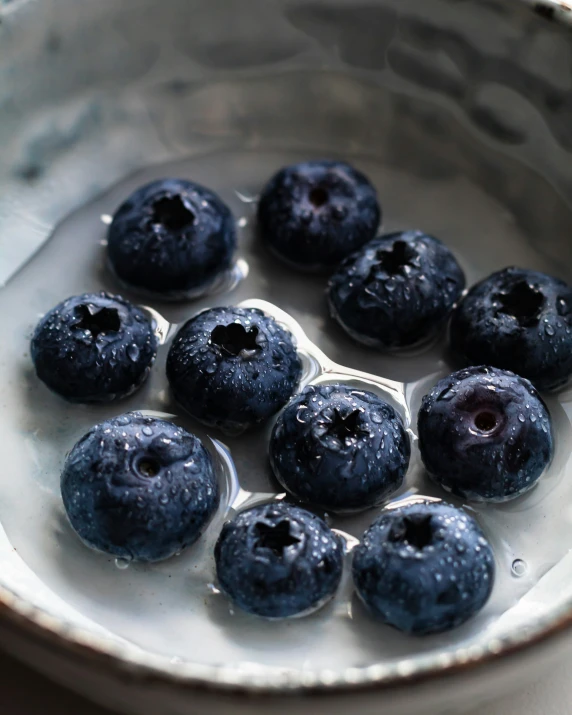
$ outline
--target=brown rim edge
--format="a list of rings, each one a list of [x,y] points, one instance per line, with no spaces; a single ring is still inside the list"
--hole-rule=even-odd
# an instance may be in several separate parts
[[[56,648],[63,657],[76,655],[90,661],[90,667],[97,668],[98,672],[113,678],[121,677],[123,683],[128,682],[149,685],[173,685],[184,690],[235,697],[239,695],[246,697],[274,697],[285,695],[321,696],[392,691],[433,680],[471,674],[497,661],[521,654],[552,639],[565,634],[572,626],[572,603],[567,604],[567,612],[547,627],[519,640],[503,642],[501,647],[472,657],[468,654],[462,658],[452,654],[449,664],[416,669],[389,677],[354,682],[340,678],[334,681],[308,684],[259,686],[248,681],[248,674],[239,682],[233,683],[184,674],[122,657],[107,646],[107,642],[74,628],[69,628],[37,609],[28,614],[20,613],[4,601],[5,590],[0,588],[0,618],[18,633],[23,633],[35,643],[49,646],[51,652]]]

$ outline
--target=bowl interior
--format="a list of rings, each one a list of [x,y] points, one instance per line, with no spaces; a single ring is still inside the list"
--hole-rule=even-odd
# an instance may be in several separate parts
[[[226,3],[129,1],[76,4],[56,0],[34,4],[16,3],[0,28],[5,53],[0,70],[5,80],[0,100],[3,155],[0,165],[0,282],[51,233],[50,241],[0,291],[4,330],[0,348],[4,474],[0,495],[0,586],[61,622],[90,633],[96,644],[133,660],[210,677],[222,666],[244,679],[288,677],[301,684],[328,676],[332,682],[405,672],[500,648],[499,644],[524,639],[564,614],[572,602],[571,389],[547,397],[557,438],[555,460],[537,488],[511,504],[473,508],[496,550],[498,577],[492,599],[480,615],[454,633],[422,639],[408,638],[372,621],[356,601],[347,577],[334,602],[307,618],[280,623],[262,621],[234,612],[213,587],[212,547],[227,507],[279,493],[265,459],[268,426],[244,437],[223,439],[236,462],[240,492],[219,447],[220,474],[226,477],[226,501],[203,541],[176,558],[155,566],[125,565],[84,549],[68,527],[59,495],[59,474],[66,452],[92,423],[133,408],[171,414],[190,430],[205,434],[172,405],[164,376],[165,345],[148,385],[126,401],[96,408],[65,405],[36,381],[30,366],[28,340],[38,316],[68,295],[98,289],[119,290],[102,265],[107,218],[141,182],[168,175],[190,178],[215,189],[233,209],[240,228],[240,256],[248,265],[248,275],[233,291],[181,305],[152,305],[172,324],[207,306],[262,298],[288,313],[306,332],[298,337],[321,370],[308,371],[306,379],[334,379],[323,370],[339,370],[342,379],[377,389],[390,399],[403,398],[413,436],[420,399],[439,377],[451,371],[442,336],[426,350],[404,356],[385,356],[354,345],[329,320],[323,296],[325,278],[296,275],[269,257],[256,243],[254,215],[256,197],[267,178],[282,165],[308,157],[338,157],[351,161],[374,181],[385,211],[384,230],[420,228],[441,238],[454,250],[471,282],[511,263],[572,279],[572,210],[566,199],[571,182],[572,123],[566,106],[570,44],[565,29],[515,2],[457,3],[435,0],[366,3],[338,2]],[[416,448],[401,499],[416,494],[445,497],[426,480]],[[372,510],[355,517],[334,519],[334,526],[357,537],[378,513]],[[372,380],[353,369],[395,382]]]

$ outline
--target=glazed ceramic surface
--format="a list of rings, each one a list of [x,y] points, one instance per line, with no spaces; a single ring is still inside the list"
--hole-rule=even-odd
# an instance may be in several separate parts
[[[384,230],[419,228],[439,236],[455,251],[471,282],[513,262],[572,280],[571,124],[572,38],[563,4],[505,1],[402,0],[398,2],[163,2],[136,0],[71,3],[65,0],[13,1],[1,5],[0,122],[0,283],[3,335],[0,350],[1,411],[4,475],[0,488],[0,610],[7,646],[56,677],[115,707],[140,713],[231,712],[314,710],[399,713],[421,697],[431,713],[472,704],[508,688],[560,652],[572,612],[572,463],[572,390],[548,396],[558,447],[549,472],[529,495],[505,506],[479,507],[474,512],[496,548],[498,578],[491,601],[478,617],[452,634],[421,639],[406,638],[371,620],[355,600],[347,575],[334,603],[304,619],[272,624],[234,612],[216,589],[211,553],[222,520],[244,505],[281,496],[265,459],[268,427],[232,440],[198,428],[172,405],[163,372],[165,345],[147,387],[126,401],[92,409],[64,404],[37,382],[29,364],[28,339],[38,316],[68,295],[96,289],[120,290],[103,265],[106,224],[119,203],[142,182],[169,175],[193,179],[216,190],[233,209],[240,232],[240,282],[231,290],[179,305],[153,303],[166,341],[171,327],[207,305],[259,301],[294,332],[305,361],[305,382],[339,380],[376,390],[400,410],[415,440],[415,414],[422,396],[449,368],[442,336],[426,350],[396,358],[355,346],[327,319],[323,277],[307,277],[285,269],[258,247],[254,217],[256,198],[267,178],[284,163],[313,157],[338,157],[352,162],[374,181],[385,211]],[[156,566],[126,565],[84,549],[67,525],[59,495],[59,472],[66,452],[92,423],[131,408],[165,414],[204,437],[216,456],[225,498],[204,540],[180,556]],[[417,495],[444,496],[424,476],[415,446],[412,464],[399,500]],[[374,509],[356,517],[331,520],[351,544],[378,512]],[[50,236],[48,243],[14,276],[15,269]]]

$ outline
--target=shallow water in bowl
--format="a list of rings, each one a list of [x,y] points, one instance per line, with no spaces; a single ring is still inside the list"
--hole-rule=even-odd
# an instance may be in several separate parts
[[[556,453],[550,469],[533,492],[507,505],[473,507],[478,519],[492,541],[497,557],[498,576],[492,599],[477,617],[453,633],[422,639],[409,638],[371,620],[352,594],[348,572],[335,600],[311,616],[283,622],[265,622],[233,610],[214,587],[212,548],[230,502],[238,509],[244,501],[271,498],[280,491],[270,473],[266,453],[269,425],[235,438],[206,432],[178,411],[170,399],[163,370],[167,346],[163,345],[149,381],[140,392],[119,403],[90,407],[67,405],[36,380],[29,358],[29,337],[40,315],[68,295],[103,289],[120,292],[113,278],[104,267],[106,219],[135,187],[155,178],[171,176],[193,179],[215,189],[232,208],[239,226],[239,257],[248,264],[248,274],[232,291],[181,304],[153,302],[152,306],[171,323],[179,323],[205,306],[262,298],[285,312],[302,327],[301,347],[327,370],[318,379],[332,379],[336,369],[319,351],[336,363],[399,383],[414,421],[421,397],[440,376],[449,372],[443,335],[426,349],[411,355],[384,355],[353,344],[328,317],[324,298],[325,276],[305,276],[285,268],[258,245],[255,235],[255,199],[266,179],[282,165],[312,156],[291,152],[248,152],[226,151],[153,168],[133,176],[67,218],[56,229],[51,239],[0,293],[0,309],[4,330],[1,351],[3,463],[0,521],[7,535],[0,539],[0,568],[11,569],[17,592],[70,623],[168,658],[209,664],[240,663],[242,668],[330,669],[334,671],[480,643],[502,633],[504,625],[522,625],[541,608],[535,594],[558,562],[572,575],[565,559],[572,541],[572,488],[570,456],[572,392],[547,396],[556,431]],[[59,475],[65,454],[92,423],[134,408],[166,414],[209,441],[208,436],[227,445],[235,462],[241,492],[219,444],[219,473],[226,486],[225,502],[202,540],[179,556],[153,566],[120,563],[85,548],[68,527],[59,495]],[[505,208],[464,178],[428,180],[385,167],[360,156],[344,155],[374,181],[385,211],[383,230],[418,227],[441,238],[452,248],[466,271],[469,284],[493,270],[513,263],[562,275],[561,267],[537,251]],[[449,498],[427,481],[415,446],[405,485],[396,499],[418,494]],[[377,509],[353,516],[331,517],[332,526],[357,537],[375,517]],[[351,384],[375,390],[393,400],[392,385],[347,372]],[[149,305],[135,295],[122,291],[126,297]]]

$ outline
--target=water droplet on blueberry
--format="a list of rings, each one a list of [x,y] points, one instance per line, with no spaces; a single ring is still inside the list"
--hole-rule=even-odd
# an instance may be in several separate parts
[[[127,348],[126,350],[128,358],[133,362],[137,362],[137,359],[138,361],[140,355],[140,351],[139,347],[135,344],[130,344]]]

